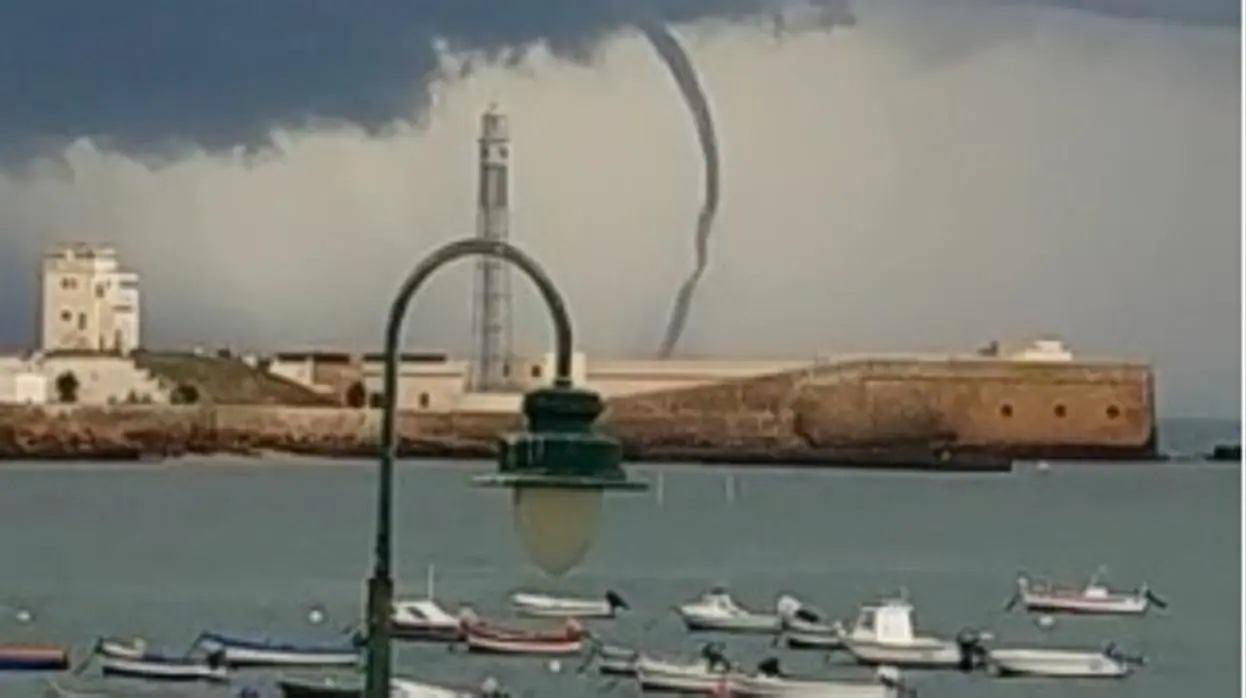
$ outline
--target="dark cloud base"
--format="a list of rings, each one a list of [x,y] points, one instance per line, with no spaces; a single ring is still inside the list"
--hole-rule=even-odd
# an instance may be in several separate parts
[[[124,150],[161,150],[186,141],[207,148],[263,144],[272,128],[326,120],[347,121],[373,131],[419,110],[427,98],[426,87],[436,72],[435,39],[444,39],[453,48],[480,52],[488,60],[510,61],[526,47],[542,41],[568,60],[588,61],[601,37],[641,18],[669,22],[714,18],[765,17],[783,0],[370,0],[218,0],[192,3],[145,0],[90,2],[83,0],[0,0],[0,45],[6,68],[0,72],[0,156],[10,162],[67,139],[88,135]],[[1236,0],[1011,0],[1123,16],[1192,23],[1235,24],[1241,20]],[[847,0],[806,0],[829,26],[851,19]],[[948,3],[982,0],[927,0]]]

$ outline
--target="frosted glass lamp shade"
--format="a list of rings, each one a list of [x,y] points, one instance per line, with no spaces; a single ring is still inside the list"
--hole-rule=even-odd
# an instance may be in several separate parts
[[[555,577],[562,576],[582,561],[591,547],[598,532],[602,513],[603,493],[602,489],[545,487],[515,487],[512,495],[514,526],[529,560],[546,573]]]

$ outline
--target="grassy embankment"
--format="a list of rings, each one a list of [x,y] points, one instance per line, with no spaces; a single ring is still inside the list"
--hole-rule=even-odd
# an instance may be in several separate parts
[[[234,357],[203,355],[186,352],[144,352],[135,353],[134,359],[138,367],[147,371],[163,385],[175,393],[173,401],[185,404],[193,403],[247,405],[327,406],[338,404],[333,398],[319,394],[307,387],[286,378],[269,373]]]

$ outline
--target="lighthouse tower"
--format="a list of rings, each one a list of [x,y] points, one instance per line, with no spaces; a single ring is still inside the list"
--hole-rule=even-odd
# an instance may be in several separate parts
[[[511,344],[512,340],[510,270],[504,260],[482,256],[477,263],[473,304],[473,352],[470,377],[470,390],[477,392],[505,392],[510,384]],[[478,145],[478,185],[477,236],[483,239],[508,241],[509,237],[509,168],[510,148],[507,120],[494,103],[481,117]]]

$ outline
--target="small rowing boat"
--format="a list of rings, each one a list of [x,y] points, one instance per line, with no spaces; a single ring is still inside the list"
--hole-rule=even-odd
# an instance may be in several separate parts
[[[219,652],[210,654],[205,658],[176,657],[150,652],[142,639],[123,640],[111,637],[104,637],[97,640],[93,648],[92,655],[99,658],[99,666],[102,675],[171,682],[224,682],[229,680],[228,669],[221,664]]]
[[[580,623],[575,618],[569,618],[559,629],[535,630],[508,628],[480,621],[469,609],[463,613],[463,625],[466,645],[470,651],[482,653],[517,655],[568,655],[579,654],[582,650],[586,635]]]
[[[359,638],[354,638],[350,641],[331,644],[298,644],[278,642],[267,640],[252,640],[206,632],[200,635],[195,645],[210,653],[219,653],[221,665],[229,667],[266,667],[297,666],[334,667],[355,666],[360,661]]]
[[[1167,602],[1156,594],[1145,584],[1133,591],[1122,592],[1110,589],[1102,580],[1107,571],[1101,567],[1083,586],[1061,585],[1047,581],[1033,581],[1023,575],[1018,577],[1014,594],[1005,605],[1005,610],[1010,610],[1019,604],[1028,611],[1051,614],[1113,615],[1143,615],[1153,606],[1167,609]]]

